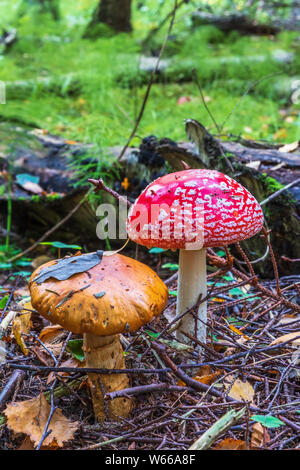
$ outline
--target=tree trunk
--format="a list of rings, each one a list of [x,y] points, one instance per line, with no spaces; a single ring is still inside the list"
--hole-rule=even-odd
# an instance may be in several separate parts
[[[84,37],[90,38],[99,36],[103,35],[103,30],[101,27],[101,23],[106,25],[117,33],[122,32],[128,32],[132,31],[131,20],[131,0],[101,0],[95,10],[92,17],[91,21],[88,26],[84,34]]]

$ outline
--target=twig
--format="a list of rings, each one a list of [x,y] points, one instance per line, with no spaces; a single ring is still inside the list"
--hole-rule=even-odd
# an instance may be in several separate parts
[[[0,394],[0,410],[4,406],[10,397],[13,393],[16,387],[24,380],[25,376],[26,375],[24,371],[20,370],[15,370],[12,374],[10,378],[5,386],[2,390]]]
[[[94,189],[93,189],[95,192],[103,190],[114,197],[116,200],[120,201],[125,204],[129,207],[132,205],[131,202],[109,187],[105,185],[105,184],[102,178],[101,178],[97,180],[93,179],[88,179],[88,182],[94,185]]]
[[[16,280],[13,288],[6,303],[1,315],[0,320],[0,326],[2,326],[1,323],[3,318],[10,303],[13,297],[15,291],[22,277],[23,276],[18,276]],[[0,338],[1,340],[2,333],[0,328]],[[3,327],[2,328],[3,330]]]
[[[259,203],[261,206],[266,204],[272,200],[277,197],[285,191],[298,184],[300,184],[300,178],[299,178],[288,184],[283,188],[282,188],[277,191],[261,202]]]
[[[146,91],[141,108],[130,136],[127,141],[120,154],[118,157],[119,162],[126,151],[131,141],[135,134],[143,115],[146,105],[150,92],[154,79],[156,73],[157,73],[161,59],[171,32],[174,23],[176,11],[178,7],[177,0],[175,0],[173,11],[172,9],[171,19],[168,30],[163,43],[157,60],[156,65],[151,75]]]
[[[31,246],[25,250],[9,259],[8,262],[12,262],[22,257],[30,252],[36,248],[39,244],[60,227],[68,220],[72,217],[72,216],[80,207],[86,200],[93,190],[91,189],[90,188],[84,196],[72,210],[62,219],[54,226],[46,232]]]
[[[220,128],[215,119],[209,108],[206,103],[205,98],[203,94],[202,89],[199,82],[196,69],[193,68],[192,70],[192,74],[195,82],[199,90],[203,104],[207,112],[211,118],[217,130],[218,134],[222,133],[221,132]]]
[[[120,390],[114,392],[106,393],[104,397],[106,399],[112,400],[124,396],[128,396],[141,394],[148,393],[164,391],[171,392],[181,392],[189,389],[188,387],[172,385],[168,383],[156,383],[147,385],[134,387]]]
[[[57,378],[56,377],[50,388],[50,410],[48,418],[41,438],[38,445],[37,444],[36,450],[40,450],[41,447],[44,441],[47,437],[52,431],[53,430],[48,430],[49,425],[54,414],[57,408],[54,403],[54,392],[55,386],[57,382]],[[56,367],[60,362],[64,353],[65,349],[72,334],[70,331],[63,345],[60,353],[58,358],[55,362]]]

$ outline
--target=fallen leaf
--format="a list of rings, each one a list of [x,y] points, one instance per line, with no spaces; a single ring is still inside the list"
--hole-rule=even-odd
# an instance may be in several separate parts
[[[127,177],[126,176],[122,182],[121,181],[121,186],[123,187],[125,191],[127,191],[130,184]]]
[[[52,366],[54,361],[53,357],[48,353],[46,349],[41,346],[35,345],[30,347],[30,350],[35,353],[38,358],[44,365],[48,366]],[[55,344],[50,344],[47,344],[47,349],[57,358],[61,350],[62,346],[63,343]]]
[[[35,450],[33,443],[29,437],[27,435],[23,441],[19,448],[16,450],[31,450],[31,451]],[[55,442],[54,440],[52,444],[48,446],[42,445],[39,450],[57,450],[59,447]]]
[[[290,323],[295,322],[295,321],[300,319],[300,317],[294,314],[287,314],[282,316],[277,324],[278,325],[285,325]]]
[[[285,118],[285,122],[289,123],[293,123],[295,121],[295,117],[293,116],[288,116]]]
[[[250,168],[254,168],[254,169],[258,170],[261,164],[261,161],[259,160],[254,160],[256,161],[252,161],[246,164],[245,166]]]
[[[182,96],[177,100],[177,104],[180,105],[184,104],[191,101],[191,97],[187,96]]]
[[[243,382],[239,379],[235,380],[232,386],[231,385],[233,378],[232,376],[227,376],[226,380],[224,384],[226,390],[230,389],[229,393],[228,394],[230,397],[240,401],[240,400],[250,402],[252,402],[255,392],[251,384],[247,381]]]
[[[194,378],[192,379],[207,385],[211,385],[216,379],[216,378],[222,374],[222,371],[217,369],[216,372],[212,372],[210,368],[210,366],[202,366],[198,371],[196,376],[192,377]],[[180,386],[186,386],[186,385],[182,380],[178,380],[177,384]]]
[[[18,317],[14,319],[12,328],[12,332],[15,339],[17,343],[22,351],[24,355],[28,355],[28,350],[21,335],[22,331],[21,326],[22,322],[20,317]]]
[[[296,141],[289,144],[287,144],[279,148],[278,151],[284,153],[289,153],[294,151],[299,148],[299,143],[300,141]]]
[[[31,265],[34,269],[36,269],[43,264],[45,264],[47,262],[52,260],[53,258],[48,257],[50,256],[43,255],[39,255],[41,256],[38,256],[32,260]]]
[[[73,367],[75,368],[80,367],[84,367],[83,363],[73,357],[65,361],[60,364],[60,367]],[[57,375],[61,377],[68,377],[70,374],[67,372],[60,372],[58,373],[50,372],[47,379],[47,385],[51,384]]]
[[[274,139],[284,139],[288,137],[288,134],[286,129],[285,128],[281,128],[277,130],[278,131],[274,133],[273,136]]]
[[[229,328],[234,332],[240,336],[241,336],[247,340],[250,340],[250,337],[249,337],[243,333],[237,328],[233,325],[229,325]]]
[[[277,345],[281,344],[287,341],[292,340],[295,338],[298,338],[288,344],[298,347],[300,346],[300,331],[296,331],[298,332],[289,333],[279,337],[274,340],[270,343],[270,346]]]
[[[266,429],[258,422],[256,422],[253,426],[253,430],[251,436],[251,440],[250,444],[251,448],[263,448],[270,440],[270,436]]]
[[[41,332],[40,331],[39,339],[44,343],[48,343],[60,337],[64,332],[63,327],[60,325],[50,325],[44,328],[43,328]]]
[[[226,438],[217,444],[211,449],[216,450],[246,450],[246,442],[238,439],[230,438]]]
[[[41,195],[44,191],[39,184],[32,182],[28,181],[22,185],[22,188],[29,192],[37,195]]]
[[[4,413],[7,419],[7,427],[15,433],[23,433],[29,436],[34,445],[37,446],[41,439],[50,413],[51,408],[42,393],[41,395],[32,399],[20,402],[15,402],[7,406],[3,413]],[[48,428],[51,432],[45,439],[43,444],[48,446],[54,444],[62,448],[65,442],[71,440],[79,426],[79,422],[72,422],[63,415],[61,410],[58,407],[54,412]]]

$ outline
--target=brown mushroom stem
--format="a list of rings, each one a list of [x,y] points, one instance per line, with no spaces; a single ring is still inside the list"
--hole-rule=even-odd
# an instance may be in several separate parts
[[[119,416],[125,418],[129,415],[133,405],[133,399],[123,397],[114,399],[110,401],[104,402],[103,395],[107,392],[111,392],[121,390],[129,387],[129,380],[126,374],[102,374],[90,373],[88,376],[91,392],[94,410],[96,419],[101,422],[109,417],[117,420]],[[102,336],[98,336],[88,333],[84,333],[84,347],[86,363],[86,367],[95,368],[120,369],[125,369],[125,364],[122,347],[120,341],[120,335]]]
[[[178,285],[177,298],[177,305],[176,316],[183,313],[197,304],[200,295],[205,299],[207,292],[206,267],[206,248],[196,250],[180,250],[179,259]],[[187,314],[182,318],[176,334],[178,341],[186,343],[192,343],[182,332],[185,332],[196,338],[205,345],[206,341],[207,303],[206,300],[199,305],[196,318],[191,314]],[[194,346],[200,354],[202,348],[198,345]]]

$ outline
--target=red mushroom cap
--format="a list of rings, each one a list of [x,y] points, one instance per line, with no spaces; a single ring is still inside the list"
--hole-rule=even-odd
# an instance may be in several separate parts
[[[261,230],[264,218],[260,205],[247,189],[230,177],[215,170],[197,169],[190,169],[169,174],[157,179],[147,186],[130,209],[127,224],[127,231],[130,238],[137,243],[149,247],[160,247],[166,249],[198,249],[205,247],[223,246],[251,237]]]

